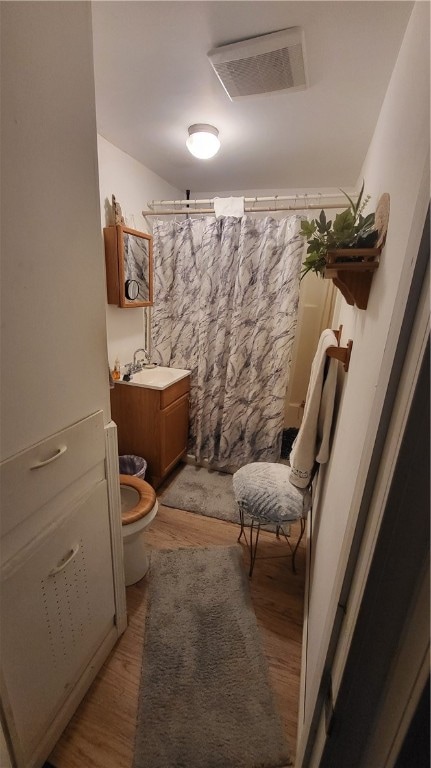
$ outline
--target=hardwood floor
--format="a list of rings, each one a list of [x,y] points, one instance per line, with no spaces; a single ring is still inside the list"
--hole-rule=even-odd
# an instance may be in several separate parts
[[[49,759],[55,768],[131,768],[143,641],[147,583],[145,577],[141,582],[127,589],[129,626],[116,645],[56,746]],[[296,557],[297,574],[292,573],[287,543],[277,539],[273,533],[261,532],[253,577],[250,583],[252,599],[269,665],[271,682],[283,720],[292,755],[295,751],[298,711],[305,568],[305,547],[302,542]],[[148,545],[156,549],[168,549],[191,546],[235,544],[239,531],[238,525],[166,507],[160,506],[158,514],[146,534]],[[243,544],[245,562],[248,566],[248,550]],[[296,524],[292,528],[292,540],[296,542]]]

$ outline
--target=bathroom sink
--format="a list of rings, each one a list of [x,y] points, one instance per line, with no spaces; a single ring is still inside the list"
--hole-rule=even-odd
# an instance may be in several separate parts
[[[152,389],[163,390],[180,380],[191,374],[190,370],[172,368],[160,366],[150,369],[144,369],[134,374],[129,382],[120,381],[116,382],[130,386],[138,386]]]

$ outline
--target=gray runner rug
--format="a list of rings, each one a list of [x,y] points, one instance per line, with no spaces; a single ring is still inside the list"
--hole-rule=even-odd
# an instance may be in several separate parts
[[[223,473],[192,465],[184,464],[167,488],[160,496],[160,500],[163,505],[196,513],[236,523],[240,522],[238,509],[233,495],[232,474]]]
[[[152,554],[149,578],[149,604],[146,621],[142,671],[139,696],[137,730],[133,768],[278,768],[291,764],[282,729],[268,681],[267,663],[262,650],[257,623],[252,605],[240,547],[212,547],[208,548],[189,548]]]

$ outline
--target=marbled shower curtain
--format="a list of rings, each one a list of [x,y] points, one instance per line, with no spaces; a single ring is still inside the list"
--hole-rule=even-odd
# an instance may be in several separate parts
[[[296,324],[299,293],[299,279],[304,243],[299,234],[301,217],[296,215],[282,220],[225,217],[217,220],[213,218],[189,219],[182,222],[158,221],[154,224],[155,296],[153,315],[153,359],[161,364],[191,370],[189,453],[200,463],[207,459],[211,467],[231,469],[252,461],[273,461],[279,458],[283,425],[284,403]]]

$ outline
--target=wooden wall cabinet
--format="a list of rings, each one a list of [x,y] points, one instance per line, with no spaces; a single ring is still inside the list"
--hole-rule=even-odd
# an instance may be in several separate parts
[[[153,261],[152,236],[122,225],[117,225],[104,228],[105,257],[107,286],[107,298],[108,304],[113,304],[123,308],[145,307],[153,305]]]
[[[152,389],[136,385],[119,383],[111,391],[111,407],[112,419],[117,423],[119,455],[129,454],[142,456],[148,463],[146,478],[156,489],[164,479],[186,453],[188,436],[190,376],[188,376],[162,390]]]

